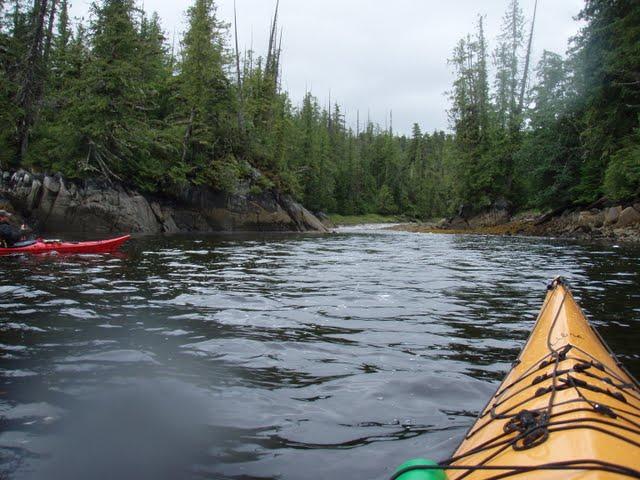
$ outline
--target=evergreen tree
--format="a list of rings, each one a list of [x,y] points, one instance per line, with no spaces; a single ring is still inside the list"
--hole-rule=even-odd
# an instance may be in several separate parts
[[[20,64],[18,86],[15,100],[19,109],[17,125],[17,136],[16,140],[17,146],[16,157],[18,161],[22,160],[26,154],[32,128],[37,116],[37,112],[41,99],[46,72],[44,57],[44,45],[48,0],[35,0],[31,15],[31,30],[28,40],[25,54]]]
[[[217,19],[215,5],[212,0],[196,0],[193,6],[187,10],[188,27],[182,42],[182,58],[178,83],[179,101],[178,114],[184,127],[182,143],[181,163],[190,181],[218,186],[224,185],[223,189],[232,190],[237,174],[235,161],[231,156],[233,152],[232,107],[232,90],[225,71],[229,61],[225,53],[224,38],[227,26]]]
[[[537,82],[531,92],[533,107],[528,113],[530,128],[525,134],[522,145],[517,155],[519,189],[523,192],[524,206],[533,207],[556,207],[570,204],[572,188],[577,184],[580,159],[578,154],[579,133],[575,130],[576,118],[570,107],[575,98],[575,94],[572,90],[569,67],[560,55],[545,50],[537,68]]]
[[[504,15],[502,23],[502,31],[498,39],[498,45],[494,53],[494,62],[496,70],[495,88],[496,92],[495,98],[497,121],[500,128],[506,131],[512,132],[519,129],[521,120],[518,115],[518,99],[520,88],[520,68],[519,63],[520,53],[524,40],[524,20],[518,0],[509,0],[508,8]]]
[[[494,130],[493,148],[491,154],[498,165],[500,176],[496,179],[502,186],[501,195],[512,196],[512,189],[514,177],[514,156],[519,146],[522,117],[519,108],[519,97],[522,86],[520,63],[521,50],[524,43],[524,19],[518,0],[509,0],[508,8],[504,15],[502,25],[502,31],[498,39],[498,45],[494,54],[494,61],[496,70],[495,85],[495,108],[497,120],[497,124]]]
[[[26,8],[20,0],[15,0],[12,4],[1,10],[2,15],[0,27],[0,67],[0,125],[2,129],[0,133],[0,166],[9,167],[14,167],[19,164],[17,141],[18,135],[17,128],[20,116],[20,112],[16,100],[18,93],[21,62],[26,54],[30,30],[29,25],[29,16]]]
[[[74,126],[76,149],[73,153],[79,167],[76,172],[91,171],[98,172],[108,178],[130,181],[145,189],[153,189],[158,179],[159,168],[151,154],[153,137],[147,116],[149,105],[149,93],[142,68],[143,63],[140,37],[135,20],[136,10],[132,0],[104,0],[99,4],[94,4],[89,40],[91,53],[82,69],[82,76],[75,81],[74,89],[77,93],[67,109],[67,121]],[[74,49],[80,50],[82,46],[77,44]],[[79,37],[76,42],[83,41]]]
[[[451,95],[452,106],[449,112],[451,122],[454,129],[459,158],[457,168],[457,196],[463,204],[468,204],[481,208],[491,204],[499,187],[496,183],[501,174],[500,167],[488,153],[489,143],[489,115],[487,70],[486,59],[486,41],[484,37],[483,18],[479,17],[476,38],[469,36],[465,39],[460,40],[450,61],[456,73],[456,77]]]

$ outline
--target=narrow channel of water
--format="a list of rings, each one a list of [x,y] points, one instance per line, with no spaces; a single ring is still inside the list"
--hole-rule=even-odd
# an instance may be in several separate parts
[[[592,245],[537,239],[407,234],[373,229],[351,229],[329,236],[264,235],[252,236],[145,238],[132,241],[119,256],[0,257],[0,469],[8,478],[65,479],[95,478],[384,479],[408,457],[443,458],[450,454],[496,387],[525,340],[544,297],[546,281],[558,274],[568,277],[579,300],[609,344],[635,375],[640,375],[640,305],[638,248]]]

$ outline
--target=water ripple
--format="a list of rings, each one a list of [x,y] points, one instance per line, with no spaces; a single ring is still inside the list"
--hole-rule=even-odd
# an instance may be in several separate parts
[[[81,464],[63,478],[92,478],[97,465],[110,465],[122,445],[133,440],[162,467],[187,469],[192,478],[386,478],[393,467],[411,456],[442,458],[451,453],[516,356],[532,326],[550,277],[566,275],[585,309],[613,348],[635,374],[640,373],[640,358],[635,350],[640,337],[639,249],[534,239],[410,234],[370,228],[351,228],[331,236],[250,236],[145,238],[131,243],[125,255],[78,257],[69,256],[0,258],[0,472],[12,478],[49,478],[62,467],[55,461],[71,444],[80,450],[97,441],[100,449],[94,466]]]

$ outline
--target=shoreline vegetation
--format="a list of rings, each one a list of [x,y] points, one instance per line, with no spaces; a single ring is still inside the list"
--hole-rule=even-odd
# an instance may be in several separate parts
[[[175,202],[200,189],[212,192],[227,207],[233,207],[235,197],[289,197],[313,212],[337,212],[345,223],[352,216],[404,217],[419,220],[482,216],[491,212],[570,211],[605,200],[612,206],[633,204],[640,196],[640,5],[636,0],[586,0],[577,20],[582,26],[563,54],[546,51],[538,59],[531,56],[536,39],[535,14],[525,19],[519,0],[507,0],[499,36],[490,45],[485,33],[485,17],[479,14],[474,31],[459,40],[447,61],[454,77],[448,94],[450,131],[425,130],[416,122],[408,135],[396,132],[390,117],[383,127],[355,111],[356,125],[348,125],[339,102],[325,106],[309,91],[298,104],[282,87],[281,50],[286,47],[276,2],[265,53],[241,49],[233,28],[218,16],[215,0],[193,0],[186,12],[186,30],[174,49],[158,17],[133,0],[96,0],[87,19],[71,19],[68,0],[0,2],[0,171],[25,171],[45,177],[59,176],[73,182],[103,183]],[[28,204],[21,211],[31,222]],[[266,217],[256,214],[257,225]]]
[[[370,214],[358,215],[351,215],[329,214],[328,218],[331,224],[337,226],[353,226],[369,224],[393,224],[406,222],[408,218],[391,215]]]

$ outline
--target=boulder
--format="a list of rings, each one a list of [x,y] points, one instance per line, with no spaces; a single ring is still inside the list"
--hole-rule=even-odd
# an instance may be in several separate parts
[[[604,214],[601,212],[583,211],[578,214],[577,222],[581,227],[585,227],[591,229],[598,228],[602,226],[604,222]]]
[[[617,221],[616,226],[619,227],[624,227],[632,225],[640,222],[640,213],[633,207],[627,207],[621,212]]]
[[[454,229],[464,229],[469,228],[469,224],[465,219],[460,216],[457,216],[450,219],[449,224],[449,228]]]
[[[309,211],[300,204],[295,202],[290,196],[286,195],[279,198],[280,202],[286,212],[295,223],[299,231],[309,231],[307,230],[322,232],[328,232],[328,230],[319,219],[318,219]]]
[[[621,212],[623,210],[621,206],[615,206],[617,207],[612,207],[605,209],[604,214],[604,225],[612,225],[617,222]]]

